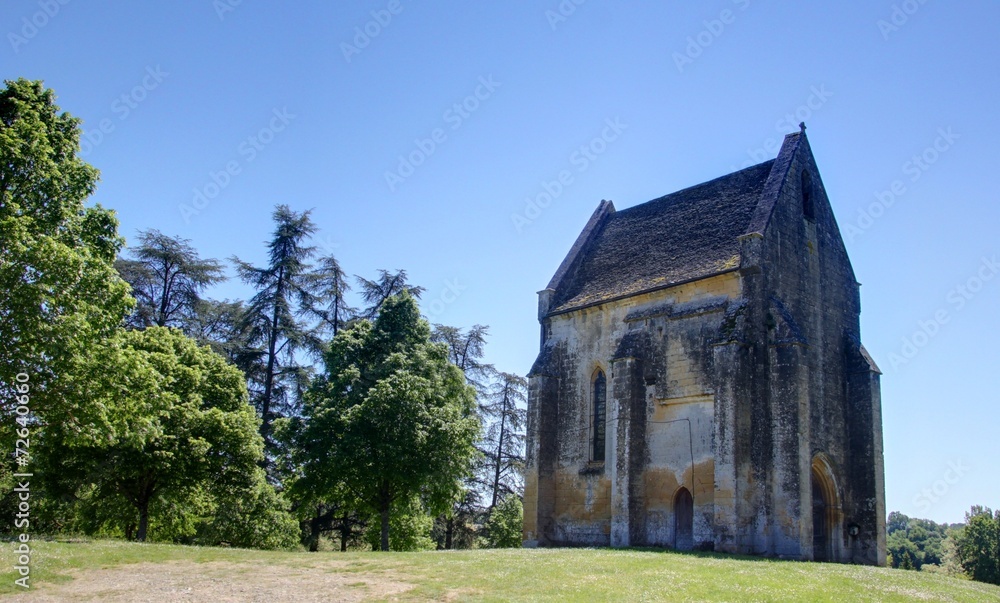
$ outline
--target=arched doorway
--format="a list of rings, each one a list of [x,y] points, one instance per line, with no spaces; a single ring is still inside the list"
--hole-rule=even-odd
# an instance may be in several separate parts
[[[688,488],[682,487],[677,493],[674,500],[674,535],[675,537],[674,548],[678,550],[691,550],[693,547],[693,498]]]
[[[812,477],[812,512],[813,534],[813,559],[817,561],[829,561],[829,528],[827,524],[828,504],[824,498],[821,486],[814,471]]]
[[[814,561],[836,561],[839,548],[837,544],[841,511],[839,492],[833,470],[829,460],[824,454],[819,454],[814,457],[811,470],[812,500],[813,556]]]

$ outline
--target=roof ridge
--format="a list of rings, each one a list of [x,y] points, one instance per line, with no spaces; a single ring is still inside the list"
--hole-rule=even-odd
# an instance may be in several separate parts
[[[617,211],[618,215],[651,203],[664,200],[670,197],[679,196],[682,194],[716,182],[751,170],[758,169],[767,164],[773,164],[778,158],[774,158],[769,160],[740,169],[706,181],[677,190],[667,194]]]

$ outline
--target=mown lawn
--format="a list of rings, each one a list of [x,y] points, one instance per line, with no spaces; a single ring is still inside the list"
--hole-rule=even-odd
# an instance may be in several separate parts
[[[304,601],[308,600],[609,601],[909,601],[1000,602],[1000,588],[936,574],[877,568],[645,550],[578,549],[492,550],[411,553],[284,553],[105,541],[71,542],[35,542],[29,594],[15,584],[13,543],[3,544],[0,594],[24,601],[78,600],[107,601],[156,600],[213,601],[217,600]]]

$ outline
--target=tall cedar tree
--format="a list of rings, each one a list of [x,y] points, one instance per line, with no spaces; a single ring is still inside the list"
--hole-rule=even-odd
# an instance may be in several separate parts
[[[484,396],[487,391],[487,381],[494,372],[493,366],[482,361],[485,354],[486,341],[489,331],[489,327],[484,325],[475,325],[465,332],[458,328],[435,323],[432,335],[433,342],[444,343],[448,346],[450,361],[461,369],[466,377],[468,383],[476,389],[478,398]]]
[[[378,516],[381,522],[380,547],[388,551],[390,514],[395,502],[419,496],[431,512],[443,512],[461,490],[461,481],[469,472],[480,424],[475,412],[475,391],[467,385],[460,369],[449,362],[447,346],[431,342],[429,324],[421,318],[414,297],[406,290],[384,301],[375,321],[363,320],[340,332],[331,344],[326,359],[326,373],[317,379],[305,398],[302,427],[296,441],[303,472],[319,489],[321,498],[331,497],[342,487],[367,510]]]
[[[309,314],[317,320],[314,336],[321,339],[325,337],[333,338],[355,317],[355,310],[347,304],[345,296],[350,290],[346,275],[336,258],[330,254],[318,259],[315,267],[310,276],[310,289],[306,304]],[[314,349],[319,349],[319,345],[313,344]]]
[[[252,349],[247,340],[247,334],[241,330],[241,323],[245,312],[244,303],[240,301],[201,299],[194,308],[194,312],[186,325],[186,333],[202,345],[208,345],[216,352],[224,356],[238,366],[253,365],[253,361],[244,359],[247,356],[257,357],[256,353],[250,353]]]
[[[185,238],[167,236],[154,229],[138,233],[139,245],[129,249],[130,259],[121,258],[116,261],[116,267],[121,275],[131,286],[137,305],[129,320],[130,326],[141,329],[152,325],[176,327],[189,333],[189,323],[194,319],[201,301],[201,293],[210,286],[225,280],[223,268],[217,260],[200,258],[197,252]]]
[[[378,278],[374,280],[369,280],[359,276],[355,277],[358,282],[362,299],[367,306],[360,312],[360,317],[371,320],[375,319],[383,305],[388,299],[405,291],[418,300],[425,289],[422,287],[409,285],[407,281],[407,274],[405,270],[398,270],[394,274],[384,269],[380,269]]]
[[[291,411],[296,392],[302,388],[304,368],[297,363],[296,352],[308,345],[309,335],[303,317],[312,294],[311,258],[316,248],[305,243],[317,229],[310,217],[310,211],[299,213],[284,205],[278,205],[272,215],[275,226],[272,238],[268,243],[268,264],[259,268],[233,257],[239,278],[256,289],[256,294],[247,302],[239,329],[247,335],[247,342],[252,347],[242,365],[253,388],[250,396],[262,419],[261,432],[269,445],[273,419]]]
[[[527,380],[518,375],[502,372],[497,374],[497,380],[492,384],[484,409],[484,413],[490,422],[486,433],[484,451],[486,457],[487,477],[491,494],[488,512],[492,513],[497,504],[508,496],[520,496],[523,481],[525,426],[526,420]]]

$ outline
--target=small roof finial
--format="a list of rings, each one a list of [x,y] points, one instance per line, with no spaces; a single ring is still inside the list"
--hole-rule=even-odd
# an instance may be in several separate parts
[[[800,122],[799,126],[800,128],[800,132],[804,133],[806,129],[806,125],[804,121],[802,122]]]

